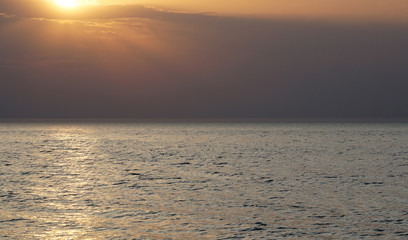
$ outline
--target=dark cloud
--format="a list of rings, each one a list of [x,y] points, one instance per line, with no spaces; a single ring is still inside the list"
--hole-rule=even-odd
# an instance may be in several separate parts
[[[170,13],[146,9],[144,19],[123,17],[132,15],[118,10],[115,16],[111,8],[109,19],[61,21],[47,20],[21,20],[0,24],[0,31],[0,117],[236,117],[306,118],[351,117],[357,118],[374,117],[389,118],[408,117],[408,96],[405,92],[408,87],[408,70],[404,63],[408,62],[408,28],[405,24],[341,23],[284,19],[255,19]],[[122,19],[110,19],[120,15]]]

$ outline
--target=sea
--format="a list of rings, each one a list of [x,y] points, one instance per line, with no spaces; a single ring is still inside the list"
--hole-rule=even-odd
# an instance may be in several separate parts
[[[86,121],[56,121],[12,122],[0,122],[0,239],[237,239],[408,239],[408,123],[338,122],[148,122],[117,121],[98,122]]]

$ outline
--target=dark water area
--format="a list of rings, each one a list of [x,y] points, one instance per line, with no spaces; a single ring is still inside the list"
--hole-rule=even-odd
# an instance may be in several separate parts
[[[402,123],[174,123],[136,123],[114,122],[84,123],[67,121],[58,123],[48,122],[24,123],[0,123],[0,239],[284,239],[408,239],[408,124]]]

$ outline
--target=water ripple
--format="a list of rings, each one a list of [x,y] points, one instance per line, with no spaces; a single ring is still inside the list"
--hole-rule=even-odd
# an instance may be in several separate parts
[[[406,239],[408,235],[408,163],[408,126],[404,124],[288,124],[270,123],[198,124],[86,123],[0,124],[0,238],[13,239],[280,239],[284,238],[315,239],[381,238]]]

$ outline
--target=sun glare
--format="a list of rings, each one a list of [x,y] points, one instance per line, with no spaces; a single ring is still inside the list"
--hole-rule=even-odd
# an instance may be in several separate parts
[[[56,4],[57,4],[62,7],[71,8],[78,6],[78,4],[77,0],[54,0]]]

